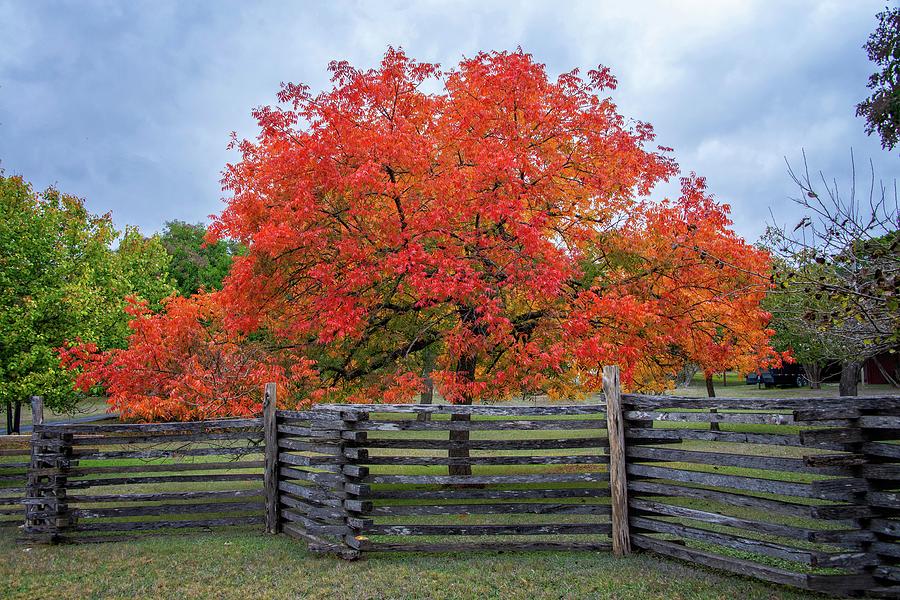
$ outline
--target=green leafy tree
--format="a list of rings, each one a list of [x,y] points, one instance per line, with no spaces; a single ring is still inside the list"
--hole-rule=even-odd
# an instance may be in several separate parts
[[[857,106],[857,115],[865,118],[867,122],[866,131],[869,135],[876,132],[881,136],[883,148],[891,150],[896,146],[900,137],[900,88],[898,80],[900,76],[900,7],[887,8],[876,16],[878,23],[876,29],[870,36],[864,47],[870,60],[876,65],[878,70],[870,76],[867,86],[873,93]]]
[[[771,342],[778,351],[787,352],[801,365],[811,389],[821,389],[823,367],[844,357],[844,350],[821,317],[832,314],[836,307],[830,296],[821,292],[797,293],[793,285],[795,281],[817,281],[826,275],[826,268],[812,260],[804,260],[798,256],[798,263],[792,267],[783,261],[776,261],[773,268],[774,289],[770,291],[763,303],[764,308],[772,314],[770,326],[775,332]]]
[[[21,177],[5,177],[0,171],[0,402],[7,410],[7,431],[17,431],[21,404],[31,395],[42,395],[48,408],[59,411],[72,409],[79,398],[73,391],[70,373],[60,367],[57,349],[68,341],[79,339],[92,342],[103,348],[122,346],[128,333],[125,296],[137,295],[155,304],[174,291],[167,274],[168,256],[157,238],[144,239],[135,229],[128,228],[115,251],[113,246],[119,237],[109,214],[99,216],[91,214],[80,199],[51,188],[37,194]]]
[[[161,237],[161,242],[171,258],[170,272],[181,295],[189,296],[203,289],[208,290],[221,289],[223,280],[230,270],[233,257],[244,252],[243,247],[231,240],[221,240],[214,243],[205,243],[206,227],[201,224],[192,224],[176,220],[167,222]]]

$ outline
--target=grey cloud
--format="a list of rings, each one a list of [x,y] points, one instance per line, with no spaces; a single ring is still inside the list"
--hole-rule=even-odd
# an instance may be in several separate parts
[[[520,45],[555,73],[606,64],[619,76],[620,86],[614,96],[624,114],[654,123],[660,144],[673,147],[682,169],[706,175],[717,198],[732,205],[737,230],[753,239],[760,233],[770,206],[788,221],[797,214],[786,198],[793,193],[782,158],[797,160],[805,147],[813,165],[840,179],[847,172],[850,146],[861,160],[872,156],[881,177],[894,178],[898,157],[882,151],[877,140],[866,137],[853,107],[863,96],[870,67],[861,48],[882,2],[519,2],[307,2],[303,3],[173,2],[64,2],[0,0],[0,150],[0,163],[9,172],[21,173],[41,187],[51,183],[84,197],[94,212],[112,211],[118,224],[136,223],[145,231],[157,230],[168,219],[200,220],[221,209],[220,170],[236,155],[225,151],[230,131],[252,138],[256,130],[249,113],[253,107],[272,102],[280,81],[302,81],[319,90],[328,84],[327,61],[342,58],[362,66],[375,65],[388,45],[402,45],[413,57],[449,65],[482,49],[512,49]],[[659,188],[660,195],[677,192],[677,181]]]

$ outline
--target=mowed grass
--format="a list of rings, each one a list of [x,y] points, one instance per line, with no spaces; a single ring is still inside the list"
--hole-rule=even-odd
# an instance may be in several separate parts
[[[623,599],[805,599],[819,596],[706,570],[642,553],[623,558],[597,552],[501,552],[422,554],[371,554],[355,563],[308,553],[302,544],[284,535],[270,536],[260,533],[232,531],[181,537],[163,537],[116,543],[48,547],[16,545],[8,536],[0,539],[0,596],[7,599],[62,598],[106,599],[121,598],[214,598],[247,600],[251,598],[364,599],[570,598]]]

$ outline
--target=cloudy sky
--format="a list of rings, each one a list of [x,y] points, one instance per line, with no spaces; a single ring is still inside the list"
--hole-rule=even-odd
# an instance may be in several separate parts
[[[653,123],[660,144],[672,147],[683,170],[705,174],[716,197],[732,205],[736,229],[752,240],[762,231],[770,208],[787,221],[797,217],[788,197],[796,194],[786,172],[785,157],[797,164],[804,148],[812,166],[848,188],[850,148],[864,168],[871,158],[881,179],[897,177],[900,156],[881,150],[879,139],[867,137],[853,107],[868,94],[865,84],[871,69],[862,47],[885,0],[821,1],[762,0],[541,2],[457,1],[419,2],[218,2],[0,0],[0,166],[9,174],[22,174],[40,188],[52,184],[85,198],[93,212],[112,212],[117,225],[137,224],[146,234],[160,229],[166,220],[202,221],[221,209],[220,171],[237,156],[226,149],[231,130],[243,137],[256,136],[251,108],[274,102],[280,81],[304,82],[317,91],[328,84],[327,62],[343,58],[360,67],[375,66],[388,45],[401,46],[413,57],[449,66],[479,50],[523,48],[545,64],[552,75],[578,67],[585,70],[604,63],[621,82],[613,97],[625,115]]]

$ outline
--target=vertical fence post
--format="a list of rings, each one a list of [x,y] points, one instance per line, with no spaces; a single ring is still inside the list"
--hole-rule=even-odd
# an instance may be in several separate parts
[[[367,432],[357,430],[357,423],[368,421],[370,413],[361,411],[347,411],[341,413],[341,454],[344,461],[341,471],[343,478],[343,506],[344,518],[347,529],[344,539],[345,550],[341,554],[342,558],[354,560],[360,557],[366,541],[363,534],[370,521],[364,518],[367,506],[365,501],[369,488],[363,481],[369,473],[368,468],[357,463],[367,457],[367,451],[359,446],[364,445],[367,439]]]
[[[31,437],[31,459],[27,477],[26,494],[23,502],[26,507],[24,530],[24,539],[36,542],[55,543],[64,540],[64,535],[74,522],[68,506],[67,489],[67,479],[69,470],[73,462],[73,437],[71,433],[45,431],[43,425],[36,424]]]
[[[624,421],[622,411],[621,392],[618,366],[603,366],[603,388],[606,400],[610,463],[609,468],[610,482],[612,539],[613,553],[618,556],[630,554],[631,550],[628,515],[628,505],[625,454]]]
[[[33,396],[30,398],[32,414],[32,425],[35,426],[42,425],[44,421],[44,413],[43,398],[40,396]]]
[[[263,418],[265,451],[264,482],[266,505],[266,533],[277,534],[280,530],[278,471],[278,450],[276,408],[276,383],[268,383],[265,387],[263,406]]]

